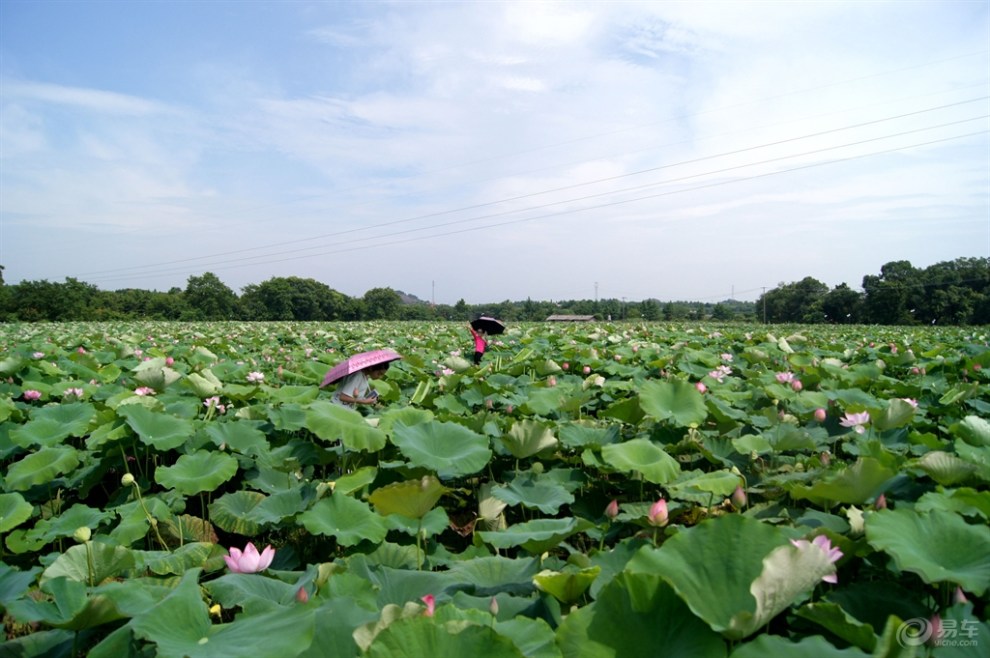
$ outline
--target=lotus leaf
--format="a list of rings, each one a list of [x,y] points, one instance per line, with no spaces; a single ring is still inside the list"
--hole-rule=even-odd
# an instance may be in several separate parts
[[[34,567],[25,571],[21,571],[0,561],[0,604],[5,606],[9,602],[21,597],[29,588],[33,584],[38,573],[42,571],[41,567]]]
[[[882,464],[876,458],[864,457],[857,460],[853,465],[838,472],[821,478],[811,485],[792,483],[785,488],[794,499],[808,499],[824,505],[838,503],[862,504],[880,494],[888,482],[896,476],[895,472]]]
[[[524,658],[523,654],[510,639],[497,633],[493,628],[470,623],[453,621],[440,625],[428,617],[414,616],[396,620],[380,630],[366,651],[367,658],[404,658],[408,656],[484,656],[488,658]]]
[[[43,585],[48,580],[64,577],[84,583],[98,584],[107,579],[118,575],[122,572],[133,567],[135,563],[131,550],[123,547],[97,542],[89,542],[88,544],[71,546],[43,571],[40,581]]]
[[[501,440],[506,449],[518,459],[531,457],[543,451],[555,448],[558,442],[552,430],[545,424],[537,421],[527,420],[521,420],[513,423],[508,433],[502,436]]]
[[[231,450],[246,455],[257,456],[269,452],[269,445],[265,434],[261,429],[261,423],[248,421],[239,421],[235,422],[218,422],[210,423],[205,430],[216,446],[225,445]]]
[[[981,595],[990,587],[990,552],[986,551],[990,543],[990,529],[985,525],[970,525],[956,513],[920,513],[910,509],[875,511],[866,517],[866,534],[868,542],[875,548],[891,555],[900,569],[918,574],[927,583],[951,582],[960,586],[966,591]]]
[[[966,416],[963,420],[951,426],[951,430],[955,436],[961,438],[967,443],[973,446],[990,447],[990,423],[987,419],[976,416]]]
[[[820,636],[805,637],[797,643],[783,637],[774,635],[761,635],[752,641],[739,646],[731,653],[730,658],[765,658],[769,656],[786,656],[790,658],[868,658],[869,654],[854,648],[839,649]],[[903,655],[898,652],[890,653],[885,652],[877,655]]]
[[[20,493],[0,493],[0,533],[5,533],[16,527],[26,521],[31,517],[33,510],[33,506],[26,501]]]
[[[601,567],[595,566],[575,571],[567,571],[559,572],[548,570],[543,570],[534,577],[534,583],[539,590],[549,593],[562,603],[569,604],[574,602],[586,592],[601,571]]]
[[[324,441],[340,441],[347,450],[374,452],[381,450],[386,444],[387,439],[385,433],[379,429],[371,426],[359,412],[325,400],[316,400],[306,407],[306,424],[308,429]]]
[[[308,648],[314,635],[314,610],[306,606],[279,607],[265,613],[239,616],[233,623],[211,625],[206,605],[203,601],[198,584],[199,569],[192,569],[184,575],[176,589],[154,608],[132,620],[131,625],[135,635],[154,643],[161,658],[241,658],[247,646],[257,655],[292,658]]]
[[[602,460],[620,472],[637,472],[642,474],[645,480],[657,484],[665,484],[675,479],[680,471],[680,466],[677,461],[659,446],[644,438],[639,438],[621,443],[608,445],[602,448]]]
[[[366,540],[380,543],[385,537],[387,529],[383,518],[370,509],[366,503],[344,494],[335,492],[331,496],[321,499],[311,508],[298,516],[298,522],[313,534],[333,536],[340,545],[351,546]]]
[[[511,506],[520,505],[529,508],[535,508],[546,514],[556,514],[561,506],[573,504],[575,498],[567,489],[548,478],[542,478],[529,473],[518,474],[508,485],[497,485],[492,488],[492,495]]]
[[[215,525],[226,532],[237,534],[250,537],[256,535],[260,528],[259,524],[250,517],[259,504],[265,500],[266,496],[259,492],[241,490],[227,493],[209,505],[210,518]]]
[[[86,436],[90,423],[96,415],[96,410],[91,403],[64,403],[57,406],[41,408],[34,412],[30,421],[10,431],[10,438],[14,444],[27,448],[34,446],[54,447],[68,437]]]
[[[394,483],[377,489],[369,496],[369,500],[379,513],[383,515],[397,514],[414,519],[421,519],[432,509],[447,490],[435,477],[425,476],[421,479]]]
[[[492,455],[487,438],[455,423],[444,423],[433,421],[409,427],[399,422],[394,427],[393,442],[412,465],[434,470],[440,479],[460,477],[478,472],[487,465]]]
[[[558,642],[564,658],[655,658],[661,646],[664,658],[725,658],[727,651],[724,640],[691,612],[670,586],[656,574],[622,572],[603,588],[595,602],[568,614],[558,630]]]
[[[647,381],[640,390],[640,404],[649,417],[662,421],[670,421],[678,427],[699,427],[708,416],[703,396],[688,382],[677,380],[675,381]]]
[[[977,466],[961,459],[952,454],[942,451],[932,451],[927,453],[915,462],[916,466],[926,473],[935,481],[944,486],[951,486],[965,482],[973,478],[977,472]]]
[[[591,526],[590,522],[573,518],[564,518],[560,519],[538,519],[514,525],[500,531],[482,531],[478,533],[482,540],[499,549],[521,546],[531,554],[539,554],[557,546],[563,541],[575,533],[580,532]]]
[[[867,652],[873,652],[877,642],[877,637],[873,629],[870,625],[856,619],[837,604],[831,603],[810,603],[798,609],[795,614],[818,624],[843,640]]]
[[[131,404],[119,407],[118,412],[139,437],[142,442],[161,451],[171,450],[180,446],[194,434],[195,424],[189,420],[154,411],[139,404]]]
[[[9,491],[25,491],[36,485],[45,484],[53,480],[56,476],[73,471],[79,464],[79,453],[72,447],[63,446],[59,447],[46,447],[30,454],[10,465],[5,475],[4,486]]]
[[[216,490],[220,485],[229,480],[236,474],[238,468],[237,459],[222,453],[199,450],[194,453],[180,456],[173,466],[159,466],[155,472],[155,481],[164,487],[174,489],[186,496],[190,496],[202,492]]]

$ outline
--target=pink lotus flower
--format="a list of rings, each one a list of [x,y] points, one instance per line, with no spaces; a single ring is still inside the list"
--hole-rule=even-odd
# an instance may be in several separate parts
[[[43,352],[34,352],[31,357],[37,360],[41,359],[45,356]]]
[[[707,391],[707,387],[704,383],[699,381],[695,384],[695,388],[699,391],[698,392],[703,394]]]
[[[264,373],[253,371],[249,372],[246,378],[248,382],[253,383],[261,383],[264,379]]]
[[[666,501],[661,498],[654,503],[650,508],[648,515],[648,521],[651,526],[660,527],[665,526],[668,522],[668,509]]]
[[[791,540],[791,543],[800,550],[810,550],[810,546],[815,546],[826,554],[831,563],[837,562],[843,555],[842,551],[836,547],[832,547],[829,538],[825,535],[818,535],[810,542],[806,540]],[[837,583],[837,575],[833,573],[823,577],[822,580],[833,584]]]
[[[147,396],[151,395],[151,396],[155,395],[156,391],[152,388],[146,386],[142,386],[135,389],[134,394],[140,396]]]
[[[840,426],[852,428],[857,433],[862,434],[865,430],[864,425],[870,421],[870,417],[869,412],[864,411],[859,413],[846,413],[840,422]]]
[[[275,551],[269,544],[260,554],[252,542],[248,542],[243,552],[239,549],[233,547],[229,549],[229,555],[223,557],[231,572],[246,574],[261,572],[268,568],[274,557]]]
[[[23,398],[27,401],[35,401],[41,399],[41,392],[33,389],[23,390]]]
[[[910,398],[901,398],[901,400],[907,403],[913,407],[913,408],[917,408],[918,404],[917,400]]]
[[[77,398],[82,398],[84,394],[84,389],[77,387],[71,387],[64,390],[63,397],[73,396]]]
[[[790,372],[778,372],[775,376],[777,382],[782,383],[791,383],[794,379],[794,374]]]
[[[605,515],[611,520],[615,519],[619,513],[619,506],[616,499],[613,499],[607,506],[605,510]]]
[[[730,353],[722,353],[720,356],[722,360],[723,360],[727,362],[732,362],[733,360],[733,355]]]
[[[814,417],[817,422],[822,423],[826,421],[827,415],[827,411],[823,408],[819,408],[814,411]]]
[[[426,609],[424,613],[425,616],[432,617],[434,616],[435,608],[435,596],[431,594],[428,594],[420,598],[426,606]]]
[[[720,365],[716,370],[710,371],[708,375],[720,383],[723,383],[724,378],[732,373],[731,367],[724,365]]]

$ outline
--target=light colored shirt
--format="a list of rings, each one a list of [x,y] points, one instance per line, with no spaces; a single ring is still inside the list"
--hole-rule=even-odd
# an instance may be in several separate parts
[[[370,386],[369,378],[363,371],[359,371],[350,375],[341,380],[332,397],[332,401],[337,404],[353,408],[355,404],[343,401],[340,397],[341,393],[359,399],[368,397]]]

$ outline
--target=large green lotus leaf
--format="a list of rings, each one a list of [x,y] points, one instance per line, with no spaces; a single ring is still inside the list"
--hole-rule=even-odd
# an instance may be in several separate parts
[[[387,441],[386,435],[382,430],[371,426],[359,412],[325,400],[316,400],[307,407],[306,414],[307,428],[323,440],[332,442],[340,440],[344,447],[351,451],[360,451],[377,452],[385,446]]]
[[[694,613],[705,621],[716,631],[732,639],[740,639],[747,634],[737,628],[741,616],[755,617],[758,606],[750,587],[764,572],[763,560],[772,551],[788,542],[789,536],[784,530],[742,515],[733,514],[714,518],[676,534],[663,543],[660,549],[644,547],[628,562],[626,569],[631,572],[657,574],[669,582]]]
[[[4,534],[16,527],[30,518],[34,507],[29,503],[18,493],[0,493],[0,534]]]
[[[844,610],[840,605],[833,603],[810,603],[803,606],[796,611],[797,616],[804,618],[816,623],[841,639],[867,652],[872,652],[876,646],[877,638],[872,626],[857,619]]]
[[[281,404],[288,403],[294,403],[304,405],[314,401],[319,395],[319,389],[314,386],[281,386],[270,391],[270,398],[274,401]]]
[[[450,519],[443,507],[438,507],[431,510],[420,518],[406,516],[401,514],[392,514],[385,517],[387,527],[391,530],[396,530],[415,537],[418,533],[423,537],[432,537],[446,531],[450,526]]]
[[[614,443],[619,442],[619,427],[615,425],[601,426],[587,422],[577,421],[561,426],[558,431],[560,442],[569,448],[600,447]]]
[[[261,423],[248,421],[210,422],[205,431],[217,446],[225,444],[230,450],[249,456],[259,456],[269,451],[269,445],[265,433],[260,429]]]
[[[557,639],[564,658],[656,658],[661,655],[665,658],[724,658],[727,652],[724,640],[693,614],[668,584],[655,574],[622,572],[601,590],[596,601],[567,615],[557,631]]]
[[[525,459],[545,450],[549,450],[557,447],[558,441],[551,428],[546,424],[532,420],[521,420],[513,423],[509,431],[501,436],[502,443],[509,452],[518,459]]]
[[[131,627],[138,637],[155,643],[159,658],[242,658],[248,649],[251,655],[291,658],[298,655],[311,645],[314,634],[314,608],[301,605],[279,607],[261,614],[241,614],[232,623],[212,625],[198,583],[199,569],[193,569],[185,574],[176,589],[154,608],[132,620]]]
[[[173,466],[159,466],[155,472],[155,481],[164,487],[174,489],[184,495],[189,496],[206,491],[213,491],[233,477],[238,469],[238,462],[234,457],[222,453],[199,450],[194,453],[180,456]]]
[[[69,548],[42,572],[40,582],[63,577],[89,584],[99,584],[105,579],[114,577],[136,565],[132,550],[122,547],[98,542],[90,542],[86,545],[78,544]]]
[[[299,658],[359,658],[359,649],[352,635],[357,628],[378,618],[378,610],[363,607],[359,601],[347,596],[336,596],[322,603],[315,611],[315,634],[309,649],[299,654]],[[333,580],[339,580],[340,576],[335,576]]]
[[[240,491],[226,493],[209,505],[210,519],[218,527],[226,532],[252,537],[258,533],[260,525],[251,519],[251,514],[260,503],[265,500],[266,496],[259,492],[242,490]]]
[[[96,411],[91,403],[70,403],[56,406],[42,408],[33,413],[30,421],[11,430],[10,439],[16,445],[26,448],[36,446],[51,447],[59,444],[66,438],[84,436],[88,433],[90,423],[96,415]]]
[[[335,480],[333,485],[334,491],[338,491],[349,495],[361,490],[374,482],[378,473],[378,469],[373,466],[367,466],[342,476]]]
[[[733,617],[728,634],[734,638],[747,637],[769,623],[777,615],[808,593],[825,577],[835,574],[835,569],[826,552],[816,546],[807,543],[801,548],[789,544],[777,547],[763,560],[763,571],[750,587],[750,592],[756,600],[756,613],[742,611]]]
[[[396,423],[401,423],[407,426],[413,426],[422,423],[426,423],[433,420],[434,416],[433,412],[429,410],[405,406],[407,407],[393,407],[386,410],[382,415],[378,426],[387,433],[391,433],[392,429]]]
[[[134,431],[142,442],[161,451],[166,451],[174,449],[180,446],[195,433],[195,426],[192,421],[152,410],[138,404],[130,404],[118,407],[118,414],[124,417],[127,423]]]
[[[33,567],[25,571],[21,571],[0,561],[0,605],[5,605],[9,602],[22,597],[34,583],[37,574],[41,572],[41,567]]]
[[[686,381],[676,380],[674,381],[649,381],[643,384],[639,392],[641,406],[648,416],[656,420],[673,422],[677,427],[699,427],[707,418],[707,409],[703,397],[693,385]]]
[[[966,487],[944,491],[927,492],[915,503],[915,509],[920,512],[945,511],[957,512],[963,516],[978,517],[990,521],[990,490],[978,490]]]
[[[4,479],[4,487],[9,491],[25,491],[36,485],[45,484],[52,481],[56,476],[71,472],[79,465],[80,459],[79,454],[74,448],[66,446],[43,448],[26,456],[9,466]]]
[[[491,627],[459,621],[451,621],[444,624],[437,623],[431,618],[423,616],[413,616],[396,620],[381,630],[363,655],[369,658],[407,658],[411,656],[431,656],[442,657],[483,656],[487,658],[524,658],[522,653],[509,638],[499,634]]]
[[[276,430],[287,432],[294,432],[306,426],[305,409],[300,405],[290,403],[275,407],[268,406],[265,410],[268,419]]]
[[[574,602],[586,592],[600,573],[601,568],[596,566],[574,571],[561,571],[543,570],[534,577],[534,583],[538,589],[548,593],[562,603],[569,604]]]
[[[798,483],[789,483],[784,487],[794,499],[807,499],[822,505],[840,503],[846,503],[860,505],[882,493],[886,484],[897,474],[874,458],[866,457],[859,459],[851,466],[817,480],[811,486]]]
[[[157,551],[138,553],[138,557],[144,561],[140,566],[157,575],[180,575],[193,568],[206,568],[211,571],[221,568],[225,563],[222,558],[228,552],[216,543],[203,541],[191,541],[188,532],[185,536],[185,543],[178,548],[171,551]]]
[[[304,490],[301,486],[284,491],[279,491],[268,496],[248,513],[246,520],[261,525],[276,524],[305,510],[309,505],[315,495],[311,490]]]
[[[367,504],[352,497],[336,492],[330,496],[322,499],[311,508],[298,516],[297,521],[313,534],[334,536],[339,544],[346,546],[353,546],[365,540],[375,543],[383,541],[387,531],[384,519],[373,511]]]
[[[143,362],[133,369],[134,375],[134,379],[143,385],[162,391],[171,384],[179,380],[182,376],[180,373],[165,365],[165,358],[161,357],[157,357]]]
[[[112,512],[92,508],[83,504],[77,503],[57,516],[38,521],[34,528],[28,532],[28,537],[40,539],[47,543],[63,537],[71,537],[77,529],[84,526],[93,529],[114,516]]]
[[[730,658],[762,658],[784,656],[788,658],[867,658],[871,655],[856,648],[848,648],[840,649],[831,644],[822,636],[814,636],[806,637],[797,642],[793,642],[783,636],[765,634],[759,636],[752,641],[739,646],[730,654]],[[876,655],[889,656],[902,656],[909,658],[914,654],[901,648],[899,652],[891,653],[884,652]]]
[[[963,420],[950,426],[950,430],[953,435],[963,440],[970,445],[980,447],[986,447],[990,446],[990,423],[987,419],[976,416],[966,416]]]
[[[504,530],[496,531],[481,531],[477,533],[483,541],[499,549],[521,546],[531,554],[540,554],[559,545],[563,541],[572,535],[583,531],[592,526],[590,522],[572,517],[561,519],[538,519],[513,525]]]
[[[120,419],[115,420],[101,424],[91,431],[85,440],[85,445],[88,450],[92,451],[96,451],[105,444],[111,441],[118,441],[131,436],[131,431],[128,425]]]
[[[16,619],[22,622],[40,622],[49,626],[74,630],[82,630],[113,622],[124,617],[112,600],[105,596],[88,596],[87,584],[69,578],[61,577],[46,581],[41,590],[52,599],[39,601],[29,597],[10,602],[7,611]]]
[[[210,369],[205,369],[199,372],[193,372],[186,376],[184,383],[200,398],[206,398],[217,395],[223,390],[223,384]]]
[[[902,427],[909,424],[915,415],[915,407],[903,399],[895,399],[891,400],[888,406],[884,411],[873,418],[876,428],[882,431]]]
[[[421,519],[433,508],[447,490],[434,476],[425,476],[420,479],[394,483],[375,490],[368,498],[379,514],[386,515],[396,514],[415,519]]]
[[[490,461],[492,453],[489,447],[489,439],[459,424],[432,421],[427,423],[409,427],[399,422],[395,425],[392,441],[412,465],[434,470],[441,479],[461,477],[481,471]]]
[[[535,508],[548,515],[556,514],[562,506],[572,504],[576,498],[565,487],[547,478],[543,478],[527,472],[519,475],[506,485],[495,485],[491,491],[492,495],[509,505],[522,505],[528,508]]]
[[[258,577],[254,574],[229,573],[207,583],[204,587],[213,600],[221,604],[223,608],[233,608],[238,605],[248,614],[262,613],[281,606],[294,604],[299,585],[290,583],[274,578]]]
[[[449,573],[457,582],[468,585],[469,593],[479,596],[491,596],[497,593],[506,592],[520,596],[527,596],[534,591],[533,577],[540,571],[539,561],[535,558],[511,558],[499,556],[487,556],[450,564]]]
[[[960,586],[966,591],[982,596],[990,586],[990,529],[985,525],[971,525],[955,513],[921,513],[908,509],[874,511],[866,517],[866,540],[875,548],[892,555],[899,569],[917,574],[927,583],[951,582]]]
[[[990,483],[990,446],[973,446],[958,438],[953,445],[956,455],[960,458],[976,467],[975,478],[984,483]]]
[[[721,470],[701,474],[694,477],[679,479],[675,482],[668,484],[667,489],[673,494],[695,494],[701,492],[709,493],[722,498],[730,496],[737,487],[744,484],[743,478],[728,470]]]
[[[937,450],[925,453],[922,457],[911,464],[923,471],[942,486],[952,486],[969,480],[977,473],[978,467],[949,453]]]
[[[602,459],[619,472],[638,472],[642,474],[645,480],[657,484],[665,484],[675,479],[680,471],[680,465],[676,460],[660,447],[644,437],[620,443],[608,445],[602,448]]]

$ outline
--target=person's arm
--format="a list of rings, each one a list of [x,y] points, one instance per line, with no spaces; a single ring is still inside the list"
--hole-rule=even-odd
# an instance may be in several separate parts
[[[348,404],[358,404],[369,405],[376,404],[378,399],[377,394],[370,394],[366,397],[359,397],[359,393],[357,388],[355,388],[352,395],[345,393],[340,393],[339,398],[344,402]]]

